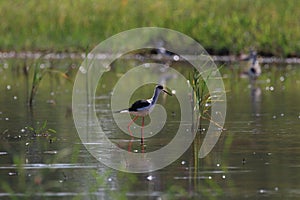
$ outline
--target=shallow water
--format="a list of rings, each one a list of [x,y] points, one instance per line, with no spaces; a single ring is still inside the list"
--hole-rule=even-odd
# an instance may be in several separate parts
[[[248,79],[239,78],[241,63],[225,64],[221,69],[227,94],[227,112],[225,128],[216,146],[204,159],[197,159],[194,148],[197,148],[197,143],[193,143],[189,149],[177,160],[167,167],[153,172],[137,174],[125,173],[111,169],[99,162],[87,151],[78,136],[72,117],[72,89],[73,83],[55,75],[47,75],[42,81],[35,99],[33,108],[29,109],[27,102],[32,80],[32,68],[28,76],[21,70],[29,61],[2,60],[0,67],[0,165],[0,199],[17,199],[21,198],[36,199],[108,199],[259,199],[296,199],[300,194],[300,137],[299,133],[300,123],[300,70],[299,65],[264,65],[263,74],[256,82],[254,86],[250,87]],[[97,93],[96,108],[101,125],[109,132],[108,137],[126,151],[131,140],[122,133],[111,120],[111,114],[109,109],[110,83],[116,81],[119,75],[125,72],[117,67],[104,77],[101,92]],[[167,144],[180,121],[178,108],[166,104],[167,110],[173,111],[168,119],[168,125],[163,129],[163,133],[151,138],[146,138],[146,151],[153,151]],[[72,65],[79,66],[80,60],[55,60],[50,63],[59,71],[65,71]],[[35,135],[28,127],[33,127],[36,131],[46,122],[47,128],[55,129],[56,133],[42,131]],[[152,91],[141,88],[133,98],[151,95]],[[141,151],[138,138],[133,143],[132,150]],[[189,70],[179,64],[176,69],[188,74]],[[69,72],[73,80],[78,67]],[[205,132],[195,137],[200,142]],[[176,99],[174,101],[171,105],[176,105]],[[162,97],[160,103],[165,103]],[[204,128],[208,123],[204,121]]]

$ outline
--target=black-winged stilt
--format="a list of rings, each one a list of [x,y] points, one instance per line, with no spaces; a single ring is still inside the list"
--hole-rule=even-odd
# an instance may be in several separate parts
[[[246,60],[249,61],[249,64],[248,71],[245,73],[249,76],[250,80],[254,80],[258,78],[261,74],[261,67],[257,58],[257,52],[253,50],[251,50],[249,55],[247,57],[243,58],[242,59],[242,60]]]
[[[166,93],[171,96],[172,96],[172,94],[166,90],[164,89],[162,85],[157,85],[155,88],[152,98],[144,100],[138,100],[133,103],[130,108],[118,111],[120,113],[129,113],[135,116],[130,122],[127,126],[129,133],[133,136],[131,131],[130,128],[130,127],[138,117],[142,117],[141,139],[141,144],[144,144],[143,130],[144,126],[144,117],[150,113],[153,109],[158,99],[159,95],[161,92],[162,91]]]

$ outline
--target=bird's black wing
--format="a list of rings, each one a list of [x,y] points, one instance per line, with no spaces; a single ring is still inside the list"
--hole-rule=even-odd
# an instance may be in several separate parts
[[[137,111],[141,108],[149,106],[151,104],[146,100],[139,100],[135,102],[134,102],[130,108],[127,110],[132,111]]]
[[[252,67],[251,66],[250,71],[252,74],[256,74],[256,69]]]

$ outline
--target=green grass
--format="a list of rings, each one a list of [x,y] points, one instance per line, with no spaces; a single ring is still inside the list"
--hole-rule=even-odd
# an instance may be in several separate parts
[[[93,1],[83,0],[47,1],[30,0],[26,1],[0,1],[0,16],[1,20],[0,31],[0,50],[4,51],[13,50],[20,51],[24,50],[61,51],[79,51],[84,52],[87,47],[91,49],[100,42],[114,34],[133,28],[145,26],[155,26],[169,28],[185,33],[200,42],[210,53],[219,54],[236,54],[242,51],[247,51],[251,48],[255,48],[261,53],[279,56],[300,56],[300,14],[298,10],[300,6],[300,1],[296,0],[256,0],[209,0],[198,1],[194,0],[160,1],[147,0],[143,1],[119,0],[109,0]]]

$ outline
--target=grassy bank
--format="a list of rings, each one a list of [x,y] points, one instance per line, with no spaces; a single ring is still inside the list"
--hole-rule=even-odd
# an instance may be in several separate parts
[[[84,0],[74,1],[70,0],[60,1],[47,1],[29,0],[27,1],[0,1],[0,16],[1,20],[0,29],[0,50],[4,51],[11,50],[19,51],[24,50],[73,51],[82,51],[86,48],[90,49],[106,38],[121,31],[144,26],[156,26],[174,29],[189,35],[201,43],[210,53],[219,54],[236,54],[254,47],[261,53],[279,56],[300,56],[300,14],[298,10],[300,6],[300,1],[296,0],[285,1],[281,0],[264,0],[260,1],[244,0],[226,0],[198,1],[186,0],[150,1],[110,0],[92,1]]]

